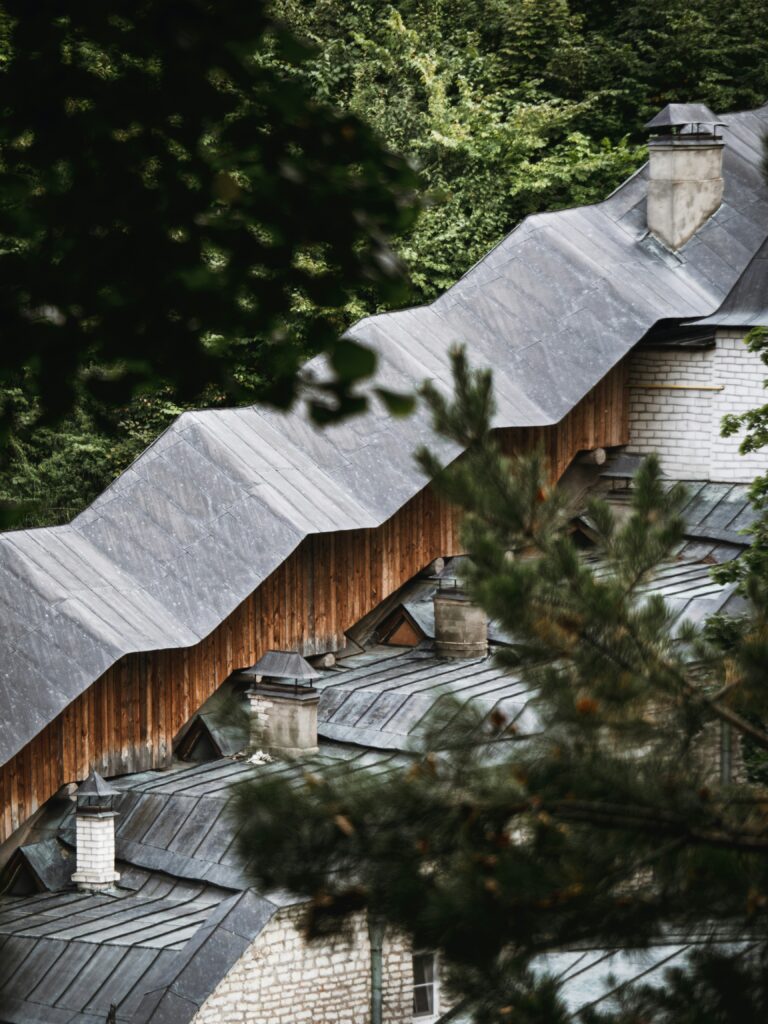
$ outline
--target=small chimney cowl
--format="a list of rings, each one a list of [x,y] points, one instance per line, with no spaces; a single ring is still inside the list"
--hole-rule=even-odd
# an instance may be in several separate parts
[[[115,821],[117,814],[114,803],[122,793],[108,783],[94,770],[76,792],[76,870],[71,879],[82,891],[101,891],[113,888],[121,876],[115,869]]]
[[[250,747],[270,754],[297,756],[318,752],[317,717],[319,694],[312,684],[321,674],[296,652],[269,651],[250,668],[243,671],[240,676],[253,682],[246,694],[250,707]]]
[[[718,128],[728,125],[722,121],[704,104],[686,104],[672,103],[667,105],[643,126],[654,137],[683,136],[687,138],[704,137],[720,138],[717,132]]]
[[[435,651],[440,658],[480,658],[488,655],[488,617],[484,610],[472,601],[456,581],[442,581],[433,598],[435,626]]]
[[[725,125],[705,104],[669,104],[644,126],[650,132],[649,147],[649,183],[647,201],[647,224],[649,231],[668,248],[674,251],[682,247],[721,205],[724,186],[722,170],[724,141],[717,130]]]

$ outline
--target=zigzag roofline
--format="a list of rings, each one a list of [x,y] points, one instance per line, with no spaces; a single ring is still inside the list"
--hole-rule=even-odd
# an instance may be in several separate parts
[[[0,731],[0,763],[5,763],[121,657],[136,652],[189,647],[208,635],[291,554],[306,536],[378,527],[424,487],[425,481],[409,457],[415,446],[428,440],[448,459],[459,452],[434,438],[424,408],[406,420],[393,420],[380,409],[319,432],[300,408],[286,416],[255,407],[184,413],[92,505],[66,526],[9,533],[0,538],[0,711],[5,728]],[[473,363],[495,369],[499,427],[530,427],[558,423],[658,321],[706,317],[717,309],[766,238],[768,195],[760,173],[762,135],[768,126],[768,108],[729,116],[724,134],[726,191],[722,206],[679,253],[671,254],[647,237],[644,208],[646,171],[642,168],[601,204],[529,217],[433,304],[361,320],[349,334],[375,348],[381,361],[377,384],[407,391],[427,375],[450,387],[448,351],[457,340],[467,342]]]

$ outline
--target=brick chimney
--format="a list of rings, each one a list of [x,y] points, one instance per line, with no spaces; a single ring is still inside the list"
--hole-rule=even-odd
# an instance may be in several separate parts
[[[252,684],[246,695],[250,705],[250,745],[252,749],[290,757],[318,752],[317,725],[319,694],[311,682],[321,674],[296,652],[272,652],[266,653],[254,666],[241,672],[241,677],[250,680]]]
[[[435,649],[439,657],[448,658],[477,658],[486,656],[488,651],[488,619],[484,610],[468,599],[466,593],[458,587],[449,588],[443,587],[436,592],[434,597]]]
[[[77,790],[76,831],[76,870],[72,877],[79,889],[86,891],[100,891],[114,887],[120,876],[115,869],[115,821],[117,814],[112,803],[121,792],[111,786],[94,770]]]
[[[669,249],[676,250],[683,246],[720,206],[723,193],[722,161],[724,143],[717,130],[724,124],[704,104],[670,104],[644,126],[652,133],[649,142],[649,183],[647,201],[647,224],[650,231]]]

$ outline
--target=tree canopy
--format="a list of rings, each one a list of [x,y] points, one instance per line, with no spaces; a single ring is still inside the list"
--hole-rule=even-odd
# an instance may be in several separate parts
[[[16,432],[0,477],[0,498],[35,501],[24,523],[61,522],[94,496],[147,444],[149,421],[161,430],[179,409],[252,400],[280,380],[271,397],[288,403],[296,393],[296,371],[305,355],[335,344],[345,327],[364,314],[436,297],[528,214],[602,199],[644,160],[642,123],[668,101],[704,101],[717,111],[757,106],[768,97],[768,10],[762,0],[736,0],[725,7],[710,0],[465,0],[274,0],[270,5],[213,5],[200,0],[103,6],[93,1],[65,10],[53,1],[31,5],[6,3],[8,36],[6,120],[0,139],[8,174],[32,203],[6,202],[0,233],[36,239],[24,258],[10,246],[18,287],[3,294],[26,346],[12,345],[14,373],[0,381],[2,420]],[[370,356],[341,347],[337,361],[347,375],[326,401],[346,413],[362,406],[354,378],[374,368]],[[62,408],[76,392],[76,414],[50,431],[35,430],[41,386],[52,408]],[[29,149],[14,149],[47,101],[56,130]],[[73,368],[74,350],[55,342],[64,336],[84,343],[86,388]],[[412,281],[406,295],[385,244],[387,232]],[[110,332],[98,332],[87,310],[94,301]],[[155,372],[167,378],[130,399],[132,391]],[[177,221],[205,214],[183,238]],[[82,177],[70,182],[63,168],[78,166],[82,152]],[[66,297],[72,308],[63,324],[54,313]],[[167,121],[174,104],[187,115],[182,125]],[[420,171],[418,183],[406,164],[390,154],[398,151]],[[50,194],[34,191],[38,174],[51,183]],[[102,239],[104,210],[117,217]],[[24,309],[43,311],[32,327]],[[414,221],[412,187],[423,212]]]
[[[137,389],[170,384],[178,397],[189,400],[213,384],[237,401],[257,396],[287,406],[299,391],[299,367],[309,351],[327,350],[332,374],[309,401],[315,415],[321,419],[362,407],[352,385],[373,370],[372,353],[339,338],[339,329],[319,309],[343,305],[351,296],[372,288],[381,301],[402,299],[403,272],[386,242],[390,233],[408,228],[417,178],[404,159],[386,151],[361,119],[316,100],[298,75],[287,72],[309,52],[259,4],[211,3],[206,0],[67,5],[51,0],[33,4],[4,0],[3,118],[0,128],[0,236],[3,240],[0,318],[4,341],[0,369],[5,380],[34,394],[41,413],[51,416],[70,410],[82,394],[113,405],[125,402]],[[316,311],[305,322],[301,342],[292,334],[286,317],[299,295]],[[4,403],[2,426],[12,425],[12,403]]]
[[[667,102],[702,101],[721,112],[758,106],[768,98],[768,62],[762,40],[768,29],[768,12],[759,0],[738,0],[725,8],[712,0],[607,0],[400,0],[390,4],[369,0],[273,0],[273,10],[294,32],[317,46],[316,57],[298,69],[320,98],[358,114],[392,148],[413,158],[422,171],[427,209],[396,246],[411,270],[416,298],[428,301],[451,284],[527,214],[601,200],[645,159],[643,124]]]
[[[534,969],[538,955],[559,949],[641,947],[673,934],[699,940],[701,949],[687,969],[673,974],[663,992],[641,987],[621,996],[615,1005],[583,1013],[584,1022],[758,1021],[767,1008],[768,823],[765,787],[719,762],[719,730],[768,751],[765,669],[768,662],[768,622],[762,579],[745,580],[745,594],[754,598],[743,617],[682,623],[661,595],[646,592],[653,573],[674,555],[683,535],[684,486],[665,484],[654,456],[635,475],[630,515],[619,523],[604,500],[594,498],[587,509],[597,540],[587,560],[570,532],[568,507],[539,456],[505,457],[489,427],[493,411],[490,371],[470,373],[465,356],[457,352],[455,401],[426,386],[437,429],[468,452],[447,470],[426,450],[419,460],[441,491],[463,510],[463,547],[472,554],[465,581],[470,593],[513,642],[495,655],[534,692],[541,732],[521,739],[499,712],[484,721],[445,701],[424,736],[412,766],[381,777],[358,772],[316,777],[308,766],[303,786],[289,786],[273,776],[244,785],[237,794],[241,851],[258,886],[284,886],[311,897],[311,927],[316,931],[363,905],[412,936],[417,947],[440,949],[454,990],[479,1024],[512,1020],[552,1024],[568,1019],[554,979]]]

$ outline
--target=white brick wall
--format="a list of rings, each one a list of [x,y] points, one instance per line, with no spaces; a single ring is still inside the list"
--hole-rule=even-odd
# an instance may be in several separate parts
[[[112,812],[100,812],[91,814],[80,813],[76,814],[76,870],[71,879],[80,887],[87,890],[92,889],[108,888],[119,880],[120,876],[115,870],[115,822],[116,814]]]
[[[765,404],[768,396],[762,385],[768,370],[757,355],[749,352],[744,345],[742,332],[720,331],[713,349],[702,351],[668,350],[637,350],[630,360],[630,452],[659,452],[666,475],[681,479],[705,479],[728,482],[749,482],[758,474],[768,470],[768,450],[743,457],[737,453],[742,434],[726,439],[720,437],[721,419],[727,413],[737,413]],[[648,385],[692,384],[686,389],[647,386]],[[721,385],[723,390],[697,390],[696,386],[708,388]]]
[[[194,1018],[192,1024],[357,1024],[368,1024],[370,1017],[370,948],[366,920],[362,914],[352,917],[349,934],[311,943],[306,942],[302,933],[303,907],[292,907],[278,913],[208,998]],[[403,939],[387,933],[383,950],[383,1024],[409,1024],[412,1020],[412,963],[410,945]]]

